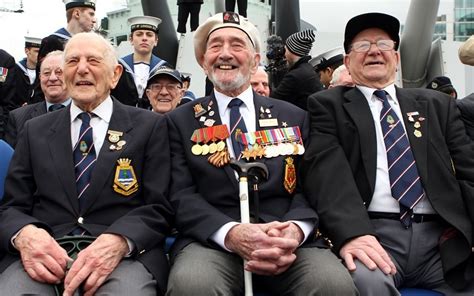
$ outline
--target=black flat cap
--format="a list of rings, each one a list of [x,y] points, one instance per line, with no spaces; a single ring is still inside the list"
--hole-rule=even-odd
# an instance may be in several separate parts
[[[400,40],[399,35],[400,24],[398,20],[393,16],[381,13],[367,13],[356,16],[349,20],[347,24],[345,29],[344,42],[344,48],[346,53],[349,53],[351,44],[355,36],[362,31],[366,29],[373,28],[378,28],[386,32],[395,43],[395,50],[397,50],[399,45]]]

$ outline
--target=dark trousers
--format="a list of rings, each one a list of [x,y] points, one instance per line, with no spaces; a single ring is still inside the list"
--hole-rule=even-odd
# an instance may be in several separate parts
[[[177,32],[182,33],[186,33],[186,26],[188,15],[192,16],[190,18],[191,31],[195,31],[199,25],[199,16],[201,5],[200,3],[183,3],[185,4],[180,4],[178,10],[178,23]]]
[[[240,15],[247,17],[247,0],[237,0],[238,10]],[[236,0],[226,0],[225,3],[225,7],[226,11],[230,11],[234,12],[236,1]]]

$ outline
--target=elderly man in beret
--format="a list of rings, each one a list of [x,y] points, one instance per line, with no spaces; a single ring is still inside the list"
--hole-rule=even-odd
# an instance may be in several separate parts
[[[186,104],[167,114],[172,162],[172,181],[170,200],[176,212],[175,224],[179,234],[171,253],[172,266],[169,279],[167,295],[242,295],[244,269],[253,273],[254,288],[258,290],[264,287],[278,294],[307,295],[355,295],[356,291],[349,274],[340,261],[317,234],[318,218],[314,210],[309,205],[301,189],[297,172],[309,123],[306,112],[286,102],[260,96],[251,89],[250,78],[257,68],[260,60],[261,43],[258,30],[245,18],[230,11],[212,16],[196,30],[194,42],[196,59],[215,86],[212,95]],[[240,223],[239,189],[236,172],[228,165],[230,157],[265,163],[270,172],[269,178],[251,198],[256,202],[250,208],[251,223]],[[276,147],[284,142],[289,144],[292,151],[286,155]],[[255,142],[244,140],[259,137]]]
[[[369,13],[355,16],[346,25],[344,47],[346,52],[345,63],[357,87],[337,87],[311,96],[308,105],[312,120],[311,142],[306,153],[303,174],[305,178],[305,191],[319,211],[323,233],[327,234],[350,271],[361,295],[400,295],[397,288],[404,286],[434,289],[448,295],[473,295],[471,256],[474,206],[474,146],[467,136],[454,100],[439,92],[425,89],[401,89],[394,85],[399,58],[399,21],[392,16],[379,13]]]

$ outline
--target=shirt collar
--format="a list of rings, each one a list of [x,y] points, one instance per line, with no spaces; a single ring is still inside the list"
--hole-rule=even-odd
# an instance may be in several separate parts
[[[253,105],[253,91],[250,85],[246,90],[237,96],[235,97],[230,97],[224,94],[219,92],[215,89],[214,88],[214,92],[218,106],[221,117],[221,119],[228,109],[228,105],[231,100],[235,98],[238,98],[243,101],[244,105],[248,110],[249,106]]]
[[[110,121],[112,115],[113,107],[113,102],[110,96],[109,95],[106,99],[93,110],[92,111],[96,116],[103,120],[108,124]],[[71,105],[71,110],[70,108],[71,116],[71,122],[72,122],[76,119],[79,114],[83,112],[78,106],[76,106],[74,102]]]
[[[65,102],[59,103],[54,103],[56,104],[60,104],[66,107],[71,103],[71,98],[69,98],[64,101]],[[46,109],[49,110],[49,107],[53,105],[54,105],[54,104],[47,101],[46,102]]]
[[[374,91],[377,90],[377,89],[359,85],[355,85],[362,93],[366,98],[369,101],[373,102],[377,99],[373,96]],[[385,90],[389,95],[389,100],[391,99],[394,103],[398,104],[398,100],[396,96],[396,92],[395,85],[391,84],[389,85],[382,90]]]

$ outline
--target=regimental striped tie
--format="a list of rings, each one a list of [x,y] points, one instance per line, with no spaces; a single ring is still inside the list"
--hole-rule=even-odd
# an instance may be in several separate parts
[[[402,124],[394,111],[391,107],[385,91],[381,90],[375,90],[374,95],[384,104],[380,116],[380,122],[383,134],[387,155],[388,167],[392,196],[400,203],[400,220],[405,227],[411,226],[411,216],[415,206],[424,196],[424,191],[422,186],[414,157],[410,145],[409,141]]]
[[[76,179],[76,185],[80,208],[82,207],[84,200],[82,197],[90,185],[91,175],[95,165],[96,159],[96,154],[93,142],[93,133],[92,128],[90,125],[90,121],[92,117],[92,114],[85,112],[81,112],[78,116],[82,121],[79,138],[74,148],[74,159]]]
[[[230,132],[232,144],[235,156],[236,159],[240,159],[241,154],[242,150],[242,145],[238,140],[241,133],[246,133],[247,131],[246,127],[245,122],[241,114],[239,108],[244,102],[236,97],[229,102],[228,106],[230,109],[230,125],[231,129]]]

